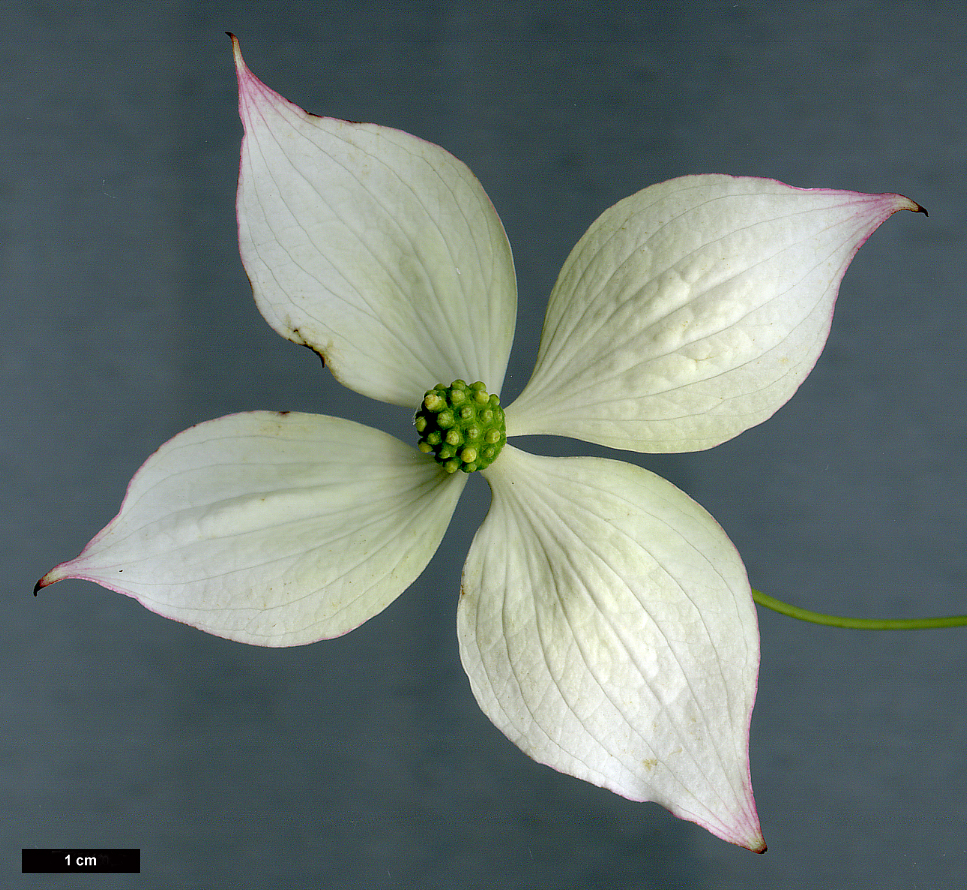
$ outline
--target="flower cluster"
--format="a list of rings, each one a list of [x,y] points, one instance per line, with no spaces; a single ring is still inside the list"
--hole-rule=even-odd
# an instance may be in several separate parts
[[[415,416],[414,424],[420,436],[418,447],[423,453],[430,454],[449,474],[459,469],[467,473],[485,469],[495,460],[506,442],[506,429],[504,413],[497,395],[487,393],[483,382],[478,381],[468,386],[463,380],[456,380],[449,387],[439,384],[428,392]]]

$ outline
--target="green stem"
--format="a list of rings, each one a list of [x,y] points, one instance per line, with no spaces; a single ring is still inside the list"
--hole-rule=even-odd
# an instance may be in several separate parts
[[[967,615],[928,618],[892,619],[858,618],[837,616],[819,613],[788,604],[753,588],[753,598],[759,605],[796,619],[813,623],[842,628],[870,630],[911,630],[967,626]]]

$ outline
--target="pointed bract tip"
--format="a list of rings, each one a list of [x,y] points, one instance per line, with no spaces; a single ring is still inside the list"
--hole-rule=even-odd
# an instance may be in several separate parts
[[[248,68],[243,59],[240,48],[240,44],[236,36],[230,32],[226,32],[231,39],[234,65],[237,79],[239,103],[239,114],[245,127],[248,117],[247,106],[252,102],[253,90],[260,88],[264,91],[268,92]]]
[[[766,852],[767,847],[755,807],[750,788],[748,802],[748,809],[744,808],[735,813],[735,821],[730,820],[716,826],[699,822],[704,827],[728,842],[754,853],[760,854]]]
[[[767,846],[760,828],[757,822],[752,832],[743,839],[729,839],[733,843],[754,853],[761,854],[766,852]]]
[[[926,209],[922,205],[903,195],[892,196],[901,200],[896,203],[896,210],[905,209],[917,213],[921,213],[928,217],[929,215]]]
[[[225,33],[229,36],[231,41],[234,60],[237,69],[241,70],[245,67],[243,59],[241,54],[239,41],[235,35],[227,31]]]
[[[34,596],[36,596],[40,590],[67,578],[74,577],[71,573],[71,565],[77,560],[72,560],[67,562],[59,564],[46,573],[36,584],[34,588]]]

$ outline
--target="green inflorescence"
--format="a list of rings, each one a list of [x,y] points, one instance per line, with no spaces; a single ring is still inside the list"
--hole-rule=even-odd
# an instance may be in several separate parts
[[[449,474],[458,470],[468,473],[487,468],[498,455],[506,441],[505,417],[497,395],[486,393],[485,384],[479,381],[469,385],[461,380],[456,380],[449,386],[439,384],[426,393],[422,403],[415,416],[415,426],[420,435],[419,450],[432,456]]]

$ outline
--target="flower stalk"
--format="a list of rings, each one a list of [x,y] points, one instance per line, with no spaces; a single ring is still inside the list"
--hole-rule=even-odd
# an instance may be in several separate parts
[[[797,620],[833,627],[862,630],[899,631],[948,628],[962,626],[967,626],[967,615],[936,617],[891,619],[850,617],[820,613],[790,604],[752,588],[753,599],[759,605]]]

